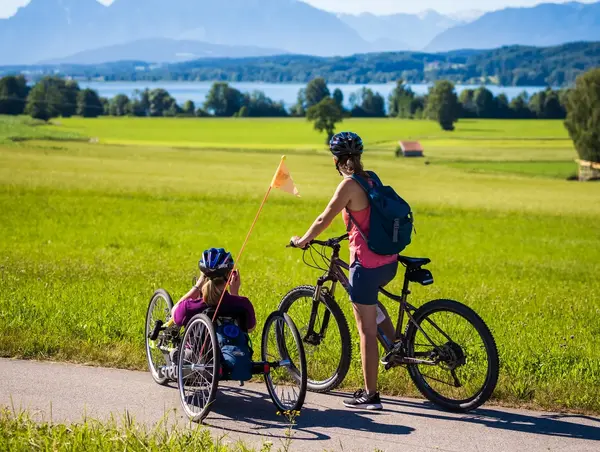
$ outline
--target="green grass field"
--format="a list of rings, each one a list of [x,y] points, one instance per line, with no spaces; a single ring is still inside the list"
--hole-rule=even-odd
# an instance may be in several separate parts
[[[270,197],[242,260],[242,292],[254,301],[260,321],[276,308],[281,297],[295,285],[313,283],[320,273],[303,266],[301,251],[284,248],[291,235],[303,233],[327,202],[339,179],[319,136],[305,122],[293,120],[63,119],[55,126],[9,125],[0,117],[0,235],[0,323],[0,355],[63,360],[145,369],[143,327],[147,303],[155,288],[165,287],[176,299],[189,288],[202,249],[220,245],[237,252],[285,148],[289,166],[303,198],[298,199],[276,191]],[[454,133],[442,133],[436,124],[418,121],[376,120],[347,120],[341,127],[365,135],[368,146],[364,162],[409,201],[415,210],[417,234],[405,254],[430,256],[435,285],[414,288],[414,304],[441,297],[458,299],[474,308],[492,328],[501,354],[501,379],[494,397],[503,402],[600,412],[600,303],[600,184],[564,181],[576,155],[560,121],[461,121]],[[426,159],[398,159],[393,156],[393,141],[409,135],[426,143]],[[381,374],[381,388],[388,393],[417,394],[404,370],[396,370]],[[349,389],[361,385],[360,362],[357,358],[345,383]],[[76,137],[99,137],[97,144],[66,140]],[[338,220],[327,233],[342,234],[344,225]],[[349,301],[343,296],[341,305],[352,321]],[[15,130],[32,140],[14,142]]]

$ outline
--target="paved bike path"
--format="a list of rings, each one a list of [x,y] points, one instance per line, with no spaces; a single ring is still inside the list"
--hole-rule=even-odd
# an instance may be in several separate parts
[[[497,452],[520,451],[600,451],[600,417],[508,409],[489,406],[468,414],[456,414],[440,411],[427,402],[415,399],[383,398],[384,410],[380,412],[353,411],[343,408],[341,394],[325,395],[308,393],[307,401],[294,429],[291,450],[312,451],[455,451],[465,452],[476,451]],[[166,415],[183,428],[190,428],[180,408],[178,392],[174,387],[162,387],[155,384],[148,373],[59,363],[0,359],[0,405],[33,410],[37,417],[56,422],[81,421],[83,417],[105,419],[112,414],[118,417],[127,411],[138,421],[152,426]],[[220,386],[215,408],[205,422],[215,438],[224,436],[223,441],[234,443],[240,439],[258,448],[265,441],[273,441],[275,451],[282,447],[286,434],[286,422],[277,416],[264,384],[248,384],[242,387],[234,383]]]

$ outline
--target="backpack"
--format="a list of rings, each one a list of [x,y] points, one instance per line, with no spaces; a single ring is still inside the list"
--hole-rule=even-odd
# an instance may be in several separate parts
[[[253,351],[250,342],[249,335],[233,322],[223,321],[217,326],[216,331],[221,352],[223,373],[222,379],[226,380],[243,381],[249,381],[252,377],[252,357]]]
[[[369,223],[369,237],[362,232],[347,209],[350,219],[367,244],[370,250],[379,255],[391,255],[400,253],[411,241],[411,236],[413,229],[413,217],[410,205],[396,193],[392,187],[383,185],[380,179],[374,172],[368,171],[367,173],[373,182],[373,187],[363,178],[352,174],[352,178],[364,189],[368,196],[371,209]]]

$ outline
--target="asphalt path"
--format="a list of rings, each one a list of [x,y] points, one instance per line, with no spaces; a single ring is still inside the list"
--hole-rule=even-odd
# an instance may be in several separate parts
[[[468,414],[456,414],[443,411],[423,400],[383,397],[384,410],[377,412],[347,410],[342,404],[343,392],[325,395],[308,393],[305,405],[292,430],[291,451],[443,451],[472,452],[545,451],[600,452],[600,417],[520,410],[486,406]],[[204,428],[189,423],[182,412],[176,387],[162,387],[154,383],[149,373],[60,363],[0,359],[0,405],[30,410],[37,419],[58,422],[78,422],[86,418],[104,419],[123,416],[126,412],[137,421],[152,426],[164,420],[181,428]],[[277,415],[264,384],[220,385],[215,407],[203,424],[222,442],[235,443],[240,440],[259,449],[263,442],[273,442],[273,451],[284,447],[289,426],[285,419]]]

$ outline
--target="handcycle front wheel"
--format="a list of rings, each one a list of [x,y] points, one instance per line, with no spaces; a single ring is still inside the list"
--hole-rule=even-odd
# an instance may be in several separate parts
[[[308,364],[307,386],[310,391],[322,393],[330,391],[339,386],[346,376],[350,367],[352,350],[350,332],[347,320],[337,302],[329,294],[322,292],[317,303],[313,300],[316,288],[312,286],[300,286],[293,289],[284,296],[279,305],[279,310],[290,315],[298,327],[307,354]]]
[[[200,314],[193,317],[187,325],[179,350],[178,369],[178,388],[183,409],[189,419],[195,422],[201,422],[209,413],[216,398],[218,386],[220,367],[220,350],[215,328],[209,317],[204,314]]]
[[[267,319],[263,328],[261,348],[261,358],[263,362],[269,363],[270,370],[263,375],[271,398],[278,409],[283,412],[299,411],[304,403],[307,387],[307,367],[303,344],[297,328],[289,315],[279,311],[274,311]]]
[[[463,412],[473,410],[487,401],[492,394],[497,384],[499,372],[499,361],[497,347],[490,330],[478,314],[467,306],[453,300],[439,299],[428,302],[415,311],[413,321],[409,321],[406,331],[406,354],[408,358],[423,362],[408,365],[408,370],[411,378],[421,393],[429,400],[439,406],[452,411]]]
[[[147,361],[149,370],[155,382],[161,385],[165,385],[170,379],[161,372],[161,368],[169,364],[165,358],[164,354],[160,347],[163,345],[160,337],[152,339],[150,337],[157,326],[159,328],[167,323],[171,316],[171,311],[173,307],[173,303],[169,294],[165,289],[158,289],[153,295],[150,301],[147,309],[145,327],[145,340]]]

